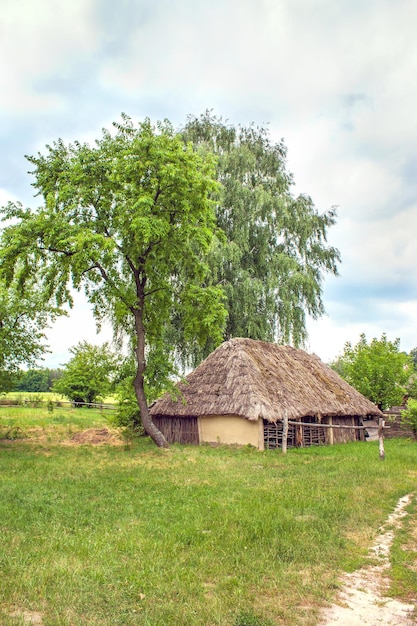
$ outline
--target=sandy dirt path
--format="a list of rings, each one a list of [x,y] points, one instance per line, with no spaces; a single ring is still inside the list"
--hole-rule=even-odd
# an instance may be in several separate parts
[[[384,595],[389,586],[387,571],[390,567],[389,556],[390,550],[394,537],[395,528],[400,526],[402,517],[407,514],[405,509],[411,501],[411,495],[407,495],[399,500],[395,509],[382,528],[377,540],[371,548],[369,554],[373,561],[377,561],[376,565],[367,566],[355,572],[344,575],[341,581],[343,585],[338,597],[337,603],[323,611],[320,626],[415,626],[417,622],[415,615],[416,605],[408,604],[389,598]]]

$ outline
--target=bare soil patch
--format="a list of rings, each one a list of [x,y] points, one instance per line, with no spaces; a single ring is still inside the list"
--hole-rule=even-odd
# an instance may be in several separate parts
[[[22,620],[24,624],[37,625],[41,626],[43,623],[42,616],[40,613],[23,610],[19,609],[15,609],[10,613],[10,617]]]
[[[124,443],[118,431],[105,428],[96,429],[92,428],[75,433],[67,443],[71,445],[81,445],[85,444],[92,445],[106,444],[115,445],[121,445]]]
[[[408,604],[385,596],[390,585],[387,574],[390,566],[389,555],[394,536],[395,529],[400,527],[401,520],[407,513],[405,509],[411,501],[411,495],[407,495],[399,500],[396,507],[382,528],[376,541],[369,551],[369,557],[374,564],[365,567],[355,572],[345,574],[341,580],[342,586],[337,603],[324,610],[320,624],[326,626],[412,626],[417,624],[416,613],[416,604]]]

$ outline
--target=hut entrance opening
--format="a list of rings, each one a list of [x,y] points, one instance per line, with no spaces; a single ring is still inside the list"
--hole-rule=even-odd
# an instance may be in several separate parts
[[[172,417],[154,416],[153,421],[155,425],[163,434],[169,444],[178,443],[199,445],[199,438],[198,419],[195,417]]]

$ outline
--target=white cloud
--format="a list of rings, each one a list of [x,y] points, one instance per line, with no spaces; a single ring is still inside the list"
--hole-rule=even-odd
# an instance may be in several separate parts
[[[134,116],[166,117],[183,124],[187,113],[197,114],[209,107],[234,122],[268,124],[274,139],[284,138],[289,150],[289,169],[295,174],[295,192],[308,193],[321,211],[338,204],[338,224],[329,231],[329,242],[342,252],[341,278],[326,282],[325,303],[330,317],[311,324],[312,345],[328,345],[332,358],[348,339],[356,341],[362,331],[376,337],[389,330],[413,346],[417,300],[413,295],[417,280],[414,244],[417,221],[417,188],[415,182],[417,127],[417,86],[414,79],[417,68],[417,3],[413,0],[338,0],[213,0],[209,3],[198,0],[114,3],[97,0],[35,0],[4,0],[0,30],[0,106],[7,145],[3,145],[0,205],[24,193],[23,170],[10,181],[11,163],[59,137],[92,141],[123,110]],[[95,337],[94,325],[74,311],[70,321],[61,320],[53,331],[54,351],[64,352],[87,332]]]
[[[2,4],[2,16],[0,30],[0,105],[3,110],[13,114],[49,108],[59,107],[63,98],[57,93],[42,90],[38,83],[52,74],[62,78],[77,58],[93,50],[95,34],[92,21],[92,4],[90,0],[68,2],[61,0],[54,2],[50,0],[18,0],[4,0]]]
[[[319,320],[310,320],[308,324],[309,338],[307,349],[316,354],[325,362],[331,362],[343,353],[345,343],[349,342],[353,345],[358,343],[361,333],[365,333],[368,341],[374,338],[380,339],[384,332],[390,341],[400,338],[400,349],[408,353],[417,346],[417,337],[414,329],[417,316],[417,301],[406,301],[398,304],[387,302],[380,304],[380,315],[379,319],[340,324],[329,316],[325,316]]]
[[[4,206],[9,202],[16,202],[17,198],[11,193],[8,190],[0,188],[0,206]]]
[[[53,368],[59,367],[67,363],[72,357],[69,349],[75,346],[81,341],[87,341],[94,345],[102,345],[103,343],[112,341],[112,332],[110,326],[104,326],[100,332],[97,332],[96,324],[91,311],[91,308],[83,294],[73,294],[74,300],[74,308],[70,311],[68,316],[63,316],[59,318],[46,333],[47,337],[47,343],[51,351],[50,354],[46,354],[41,366]]]

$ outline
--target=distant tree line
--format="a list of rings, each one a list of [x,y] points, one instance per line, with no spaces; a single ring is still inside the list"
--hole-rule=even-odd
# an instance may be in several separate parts
[[[16,373],[15,383],[13,389],[14,391],[25,392],[38,392],[43,393],[53,391],[53,384],[63,375],[63,369],[37,368],[35,369],[29,369],[25,371],[21,370]]]

